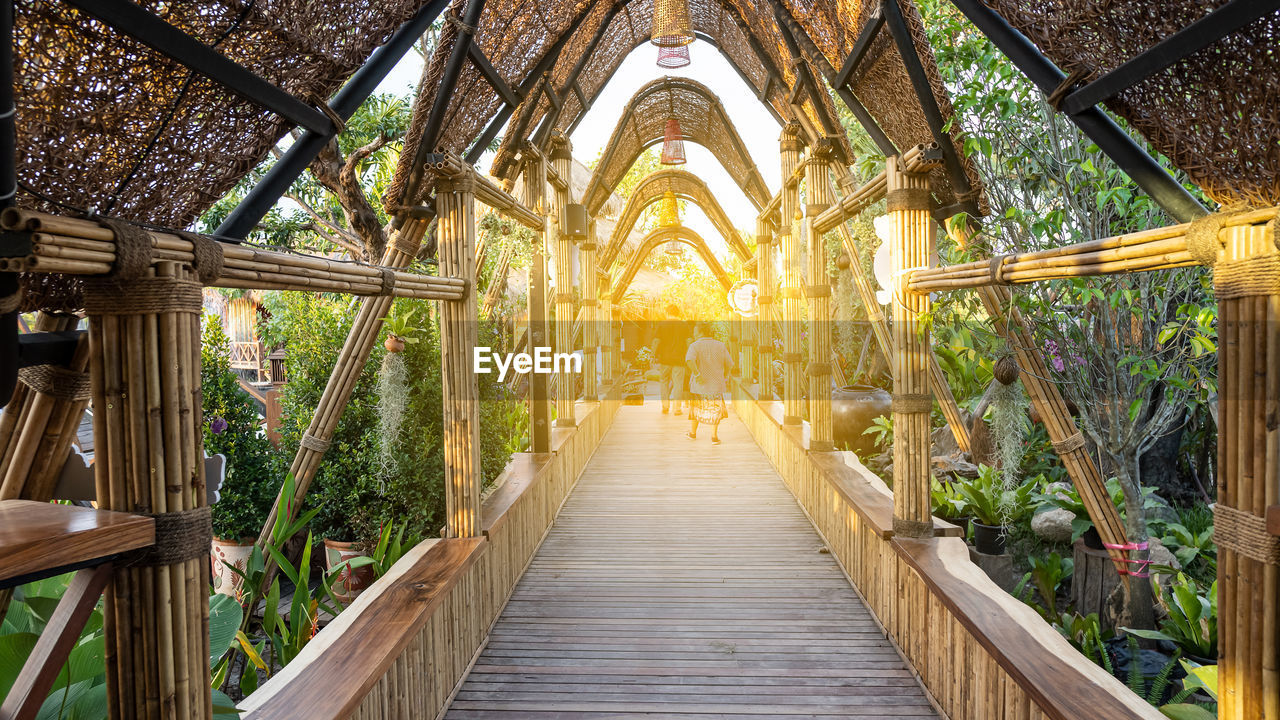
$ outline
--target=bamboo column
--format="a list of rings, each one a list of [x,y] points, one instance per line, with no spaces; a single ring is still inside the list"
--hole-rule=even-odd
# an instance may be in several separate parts
[[[88,336],[81,336],[69,367],[39,366],[20,369],[16,389],[0,420],[0,500],[19,499],[46,501],[52,499],[56,484],[90,398],[88,367],[89,357]],[[35,332],[59,332],[75,329],[80,319],[71,314],[40,312],[34,327]]]
[[[547,347],[549,340],[547,319],[546,230],[542,233],[535,233],[528,273],[529,350],[531,354],[539,347]],[[540,373],[529,373],[530,451],[534,453],[550,453],[551,406],[548,397],[547,375]],[[546,190],[547,185],[545,159],[537,152],[527,152],[524,157],[523,176],[524,204],[544,217],[544,228],[550,226]]]
[[[207,603],[208,546],[211,536],[203,463],[200,370],[200,285],[189,267],[163,261],[134,277],[94,278],[85,283],[85,311],[88,316],[96,459],[94,465],[99,505],[106,509],[156,515],[156,545],[145,554],[119,566],[106,595],[104,614],[108,705],[112,718],[210,718],[212,714],[208,658]]]
[[[295,493],[291,499],[278,496],[257,541],[258,547],[264,547],[269,539],[282,503],[286,503],[288,520],[294,518],[319,467],[320,462],[373,348],[382,325],[382,320],[390,311],[394,299],[389,295],[362,297],[356,316],[309,425],[303,436],[289,472],[295,478]],[[390,268],[403,268],[408,266],[417,254],[420,243],[431,219],[424,215],[411,215],[386,247],[380,265]],[[467,287],[466,294],[474,294],[474,288]]]
[[[827,278],[826,254],[822,235],[814,230],[812,221],[833,203],[834,198],[829,178],[829,167],[832,156],[832,145],[825,139],[815,144],[806,167],[806,200],[805,217],[801,224],[803,240],[807,242],[807,272],[808,282],[805,293],[809,302],[809,393],[810,451],[834,451],[831,403],[831,337],[830,304],[831,288]]]
[[[1220,551],[1218,567],[1220,660],[1219,717],[1228,720],[1280,719],[1280,587],[1280,538],[1266,532],[1266,507],[1280,503],[1280,433],[1274,421],[1280,411],[1280,269],[1279,238],[1274,221],[1268,226],[1229,227],[1222,231],[1227,241],[1214,267],[1219,333],[1219,394],[1218,489],[1214,535]],[[1220,215],[1201,219],[1217,235],[1222,226]]]
[[[583,399],[589,402],[598,400],[596,355],[598,343],[596,322],[598,299],[597,294],[596,253],[596,222],[592,218],[588,223],[588,234],[580,246],[580,273],[582,288],[582,304],[583,308],[582,327],[584,388]]]
[[[477,342],[477,306],[474,288],[474,252],[476,231],[473,183],[467,180],[442,180],[437,184],[435,202],[438,219],[438,255],[440,270],[467,280],[469,291],[462,300],[443,303],[440,310],[443,416],[443,445],[447,531],[449,537],[476,537],[479,533],[480,488],[481,484],[479,399],[477,379],[472,368],[474,349]]]
[[[757,318],[757,378],[759,385],[759,400],[773,400],[773,330],[774,302],[773,291],[775,283],[774,276],[774,241],[771,222],[766,218],[760,216],[757,220],[757,249],[756,254],[758,291],[757,300],[758,307]]]
[[[1051,376],[1038,345],[1034,341],[1020,312],[1011,303],[1011,294],[1005,286],[985,285],[976,290],[998,333],[1004,336],[1016,355],[1021,379],[1033,405],[1040,416],[1052,443],[1103,542],[1110,545],[1122,546],[1127,543],[1125,530],[1117,509],[1110,499],[1103,476],[1087,450],[1084,438],[1056,385],[1048,380]],[[962,249],[972,243],[972,234],[967,226],[952,222],[948,227],[948,235]],[[1127,568],[1125,550],[1112,549],[1108,551],[1121,570]],[[1127,584],[1129,575],[1121,575],[1122,582]]]
[[[756,335],[757,325],[755,321],[745,318],[741,318],[740,323],[741,342],[739,357],[736,361],[742,383],[751,383],[756,369]],[[745,264],[739,261],[739,278],[749,278]]]
[[[597,325],[600,334],[597,338],[601,359],[602,385],[611,385],[616,381],[613,369],[615,351],[612,316],[613,312],[612,299],[612,292],[609,275],[605,273],[598,273],[598,283],[600,296],[597,317]],[[598,272],[596,268],[592,267],[590,272]]]
[[[905,291],[907,273],[912,269],[929,266],[934,250],[934,224],[929,212],[928,175],[902,172],[898,156],[887,160],[887,207],[893,222],[891,254],[893,271],[892,338],[895,351],[891,366],[893,379],[894,469],[894,530],[896,534],[912,537],[932,536],[930,496],[930,414],[933,398],[929,390],[928,359],[931,353],[930,334],[920,317],[929,311],[929,296],[909,294]]]
[[[779,231],[782,250],[782,286],[780,292],[783,308],[783,346],[782,359],[785,367],[783,396],[784,406],[784,424],[797,425],[801,423],[804,410],[801,334],[801,250],[798,224],[800,219],[798,182],[785,183],[785,179],[791,178],[799,166],[804,145],[798,124],[790,123],[784,129],[781,141],[781,167],[784,184],[780,196],[780,222]]]
[[[573,349],[573,327],[576,316],[572,278],[573,246],[572,239],[564,230],[567,205],[572,202],[571,193],[572,162],[571,145],[565,136],[558,134],[552,138],[550,157],[555,171],[565,182],[565,188],[556,188],[552,219],[548,226],[548,237],[554,249],[556,264],[556,336],[555,349],[557,353],[571,353]],[[572,427],[576,425],[574,401],[576,382],[571,374],[565,373],[557,377],[556,390],[556,427]]]

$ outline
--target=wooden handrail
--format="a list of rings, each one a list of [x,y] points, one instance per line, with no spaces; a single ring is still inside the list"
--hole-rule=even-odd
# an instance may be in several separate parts
[[[336,720],[349,717],[444,601],[452,588],[486,550],[484,538],[456,538],[425,541],[411,549],[379,582],[355,600],[349,608],[337,617],[289,664],[241,703],[242,720]]]

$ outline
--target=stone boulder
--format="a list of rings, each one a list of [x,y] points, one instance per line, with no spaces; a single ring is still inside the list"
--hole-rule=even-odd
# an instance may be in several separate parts
[[[1072,534],[1072,523],[1075,518],[1075,514],[1068,510],[1060,508],[1055,508],[1035,514],[1032,518],[1030,525],[1032,532],[1039,537],[1049,542],[1066,544],[1071,542]]]

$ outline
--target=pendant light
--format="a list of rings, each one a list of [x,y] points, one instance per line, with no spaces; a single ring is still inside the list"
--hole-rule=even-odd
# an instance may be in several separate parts
[[[690,54],[687,46],[681,46],[671,47],[663,46],[659,48],[656,62],[657,66],[666,69],[673,69],[685,67],[691,64]]]
[[[664,142],[660,162],[664,165],[681,165],[686,163],[686,158],[681,129],[678,119],[670,116],[666,123],[664,135]]]
[[[674,47],[685,46],[693,42],[694,36],[689,8],[687,0],[655,0],[651,36],[651,43],[660,47]]]
[[[661,202],[658,221],[659,227],[666,228],[677,227],[681,225],[679,214],[677,198],[672,191],[668,190],[664,194]]]

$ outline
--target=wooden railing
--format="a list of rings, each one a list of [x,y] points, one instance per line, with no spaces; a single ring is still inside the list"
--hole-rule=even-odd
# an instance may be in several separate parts
[[[516,454],[498,481],[498,488],[483,503],[481,517],[482,537],[425,541],[414,548],[312,640],[292,663],[280,671],[241,704],[243,720],[433,719],[442,712],[483,646],[492,626],[616,414],[619,402],[612,389],[599,403],[582,403],[577,407],[577,427],[553,429],[551,454]]]
[[[807,426],[783,426],[781,402],[757,402],[750,389],[734,388],[734,407],[887,633],[913,667],[939,706],[953,720],[1074,720],[1090,718],[1159,720],[1163,715],[1077,651],[1029,607],[1007,594],[970,561],[967,548],[952,526],[935,519],[935,537],[923,539],[896,538],[892,530],[893,499],[886,485],[863,467],[847,464],[839,453],[810,453],[807,448]]]

